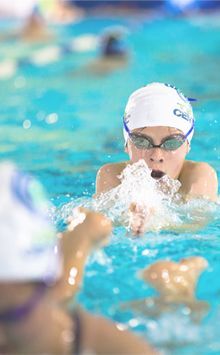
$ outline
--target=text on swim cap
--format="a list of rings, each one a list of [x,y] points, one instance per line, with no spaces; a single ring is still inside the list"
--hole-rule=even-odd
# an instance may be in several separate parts
[[[173,112],[174,115],[178,117],[180,117],[188,121],[191,121],[191,117],[186,113],[182,111],[179,109],[174,109]]]

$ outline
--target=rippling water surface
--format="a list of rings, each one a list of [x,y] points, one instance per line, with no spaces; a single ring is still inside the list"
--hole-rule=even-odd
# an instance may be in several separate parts
[[[196,131],[189,158],[208,162],[217,170],[218,176],[220,171],[219,119],[220,103],[220,19],[218,15],[199,15],[191,18],[113,19],[87,19],[75,25],[55,29],[59,40],[52,45],[62,46],[71,39],[86,34],[99,35],[107,26],[120,25],[127,29],[126,43],[131,53],[129,62],[126,67],[105,76],[84,75],[84,67],[98,55],[98,49],[62,55],[60,60],[43,65],[30,65],[27,60],[36,50],[40,50],[47,45],[32,48],[21,42],[3,42],[0,48],[0,60],[24,61],[11,76],[0,81],[0,155],[1,159],[11,159],[17,162],[19,166],[35,174],[47,188],[49,196],[55,206],[51,216],[60,229],[66,217],[77,204],[91,205],[96,171],[104,163],[126,159],[123,149],[122,128],[122,115],[128,95],[135,89],[151,81],[159,81],[171,83],[180,88],[187,96],[197,98],[194,108],[196,119]],[[220,265],[220,233],[219,206],[203,206],[199,202],[196,208],[198,215],[203,207],[212,214],[211,222],[200,231],[191,233],[178,233],[166,231],[148,233],[140,239],[133,239],[125,227],[115,227],[109,246],[94,253],[88,261],[83,288],[78,298],[89,310],[101,313],[144,335],[167,353],[186,354],[220,354],[219,328],[220,314],[219,302],[220,298],[220,283],[219,279]],[[137,271],[158,260],[170,258],[175,261],[191,255],[201,255],[209,261],[209,267],[200,278],[197,289],[197,297],[210,303],[210,308],[199,323],[192,322],[188,310],[183,307],[174,312],[161,315],[158,319],[135,313],[131,310],[121,310],[121,304],[136,299],[153,296],[155,292],[152,288],[137,277]]]

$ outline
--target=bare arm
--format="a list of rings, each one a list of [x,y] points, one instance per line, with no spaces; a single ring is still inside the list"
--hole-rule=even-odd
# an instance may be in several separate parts
[[[72,228],[70,222],[70,230],[65,232],[60,235],[61,250],[63,255],[63,274],[61,279],[56,288],[60,298],[67,300],[75,295],[81,285],[85,265],[87,258],[93,249],[98,245],[106,243],[108,237],[111,232],[111,222],[101,214],[80,208],[81,213],[84,214],[85,220]]]
[[[80,318],[82,322],[82,350],[87,350],[94,351],[98,355],[115,355],[113,354],[122,355],[154,355],[158,354],[149,344],[142,339],[131,332],[126,330],[122,330],[119,325],[108,320],[102,317],[92,315],[84,311],[80,310]]]

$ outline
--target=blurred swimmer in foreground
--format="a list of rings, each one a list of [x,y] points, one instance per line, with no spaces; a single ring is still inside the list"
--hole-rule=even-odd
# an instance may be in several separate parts
[[[209,308],[208,303],[197,299],[195,295],[196,286],[200,275],[208,266],[206,259],[198,256],[194,256],[182,259],[178,262],[163,260],[158,261],[148,267],[141,272],[141,278],[155,288],[159,292],[159,296],[151,297],[144,299],[127,303],[122,305],[122,309],[132,308],[136,311],[149,316],[157,317],[162,313],[176,310],[182,306],[186,307],[189,311],[188,313],[193,321],[200,321],[203,316],[208,312]]]
[[[101,317],[92,315],[75,306],[71,312],[67,306],[66,301],[74,295],[80,285],[85,259],[94,247],[104,242],[111,231],[111,223],[102,215],[84,210],[80,210],[77,217],[70,222],[68,233],[60,234],[58,239],[54,229],[47,217],[48,204],[41,186],[36,180],[22,173],[11,163],[0,163],[0,189],[1,193],[0,212],[0,264],[0,354],[83,354],[88,353],[103,354],[154,354],[155,352],[148,344],[128,331],[122,331],[120,326]]]
[[[129,156],[129,160],[118,163],[112,163],[102,166],[97,174],[96,185],[96,196],[113,188],[121,184],[119,177],[126,167],[139,161],[143,160],[151,171],[151,178],[160,181],[163,186],[163,177],[167,176],[172,179],[178,180],[181,186],[178,192],[183,202],[193,198],[203,198],[212,201],[216,201],[217,197],[218,185],[217,176],[215,171],[208,163],[186,160],[186,156],[190,149],[191,141],[194,131],[194,118],[190,100],[183,95],[179,90],[170,85],[162,83],[151,83],[137,90],[131,94],[127,103],[123,120],[123,130],[125,142],[125,151]],[[132,221],[131,229],[138,234],[145,232],[145,222],[150,216],[152,212],[147,210],[148,206],[144,209],[140,206],[134,203],[130,210]]]

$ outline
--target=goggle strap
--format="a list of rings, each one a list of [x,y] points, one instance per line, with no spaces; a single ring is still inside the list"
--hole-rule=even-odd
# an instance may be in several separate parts
[[[46,284],[41,283],[36,290],[33,296],[29,300],[26,304],[23,305],[10,310],[6,310],[5,312],[0,313],[0,322],[7,322],[18,321],[22,318],[29,314],[33,308],[37,305],[44,294],[47,288]]]
[[[126,132],[130,135],[130,131],[125,121],[125,117],[123,115],[123,124]]]
[[[185,138],[187,138],[193,130],[194,128],[194,121],[193,119],[192,125],[190,129],[185,136]]]
[[[130,135],[130,131],[125,121],[125,117],[123,115],[123,123],[125,130],[128,134],[129,135]],[[187,138],[193,130],[194,128],[194,121],[193,119],[192,125],[190,129],[185,136],[185,138]]]

